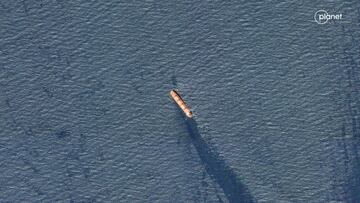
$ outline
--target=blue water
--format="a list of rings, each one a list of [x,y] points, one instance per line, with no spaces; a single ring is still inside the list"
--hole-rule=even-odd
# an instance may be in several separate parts
[[[0,202],[252,202],[360,202],[360,7],[358,1],[279,2],[219,1],[182,1],[177,3],[169,1],[52,1],[0,1]],[[194,120],[186,119],[167,95],[172,88],[177,88],[194,113]],[[344,14],[344,19],[320,25],[313,21],[314,12],[321,9]]]

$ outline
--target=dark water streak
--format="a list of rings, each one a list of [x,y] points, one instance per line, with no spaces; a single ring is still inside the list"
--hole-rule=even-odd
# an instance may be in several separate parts
[[[211,148],[201,136],[198,130],[196,121],[193,119],[188,119],[184,122],[186,123],[187,130],[198,153],[207,172],[214,181],[220,185],[229,201],[229,202],[233,202],[250,203],[255,202],[252,197],[245,185],[241,183],[233,170],[226,163],[219,155],[216,151],[211,149]]]
[[[342,26],[342,30],[344,34],[344,36],[348,36],[351,40],[351,44],[346,45],[343,47],[342,58],[341,60],[345,67],[347,87],[346,92],[346,99],[345,103],[351,126],[351,141],[349,144],[344,138],[343,140],[344,150],[345,156],[347,160],[345,160],[345,168],[350,169],[351,173],[348,178],[347,183],[345,190],[347,194],[346,195],[346,202],[360,202],[360,156],[358,151],[360,146],[360,121],[358,117],[360,110],[360,95],[359,90],[360,80],[359,69],[360,65],[356,60],[357,56],[359,52],[359,48],[353,45],[359,44],[356,36],[352,29]],[[343,130],[343,137],[345,137],[345,130]]]

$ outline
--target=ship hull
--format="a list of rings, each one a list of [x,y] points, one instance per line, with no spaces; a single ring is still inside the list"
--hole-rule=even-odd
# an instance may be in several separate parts
[[[193,113],[192,112],[188,106],[185,102],[181,97],[179,93],[175,90],[171,90],[170,93],[170,95],[175,102],[178,106],[188,118],[192,118],[193,117]]]

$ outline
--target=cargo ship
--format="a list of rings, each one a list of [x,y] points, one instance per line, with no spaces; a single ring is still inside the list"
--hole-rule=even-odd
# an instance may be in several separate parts
[[[192,118],[193,116],[193,114],[190,109],[185,102],[181,97],[177,91],[175,90],[171,90],[170,93],[170,95],[175,102],[188,118]]]

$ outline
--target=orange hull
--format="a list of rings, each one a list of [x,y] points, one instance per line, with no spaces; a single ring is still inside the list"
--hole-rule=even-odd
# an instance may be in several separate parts
[[[188,118],[192,118],[193,116],[193,115],[190,109],[184,101],[177,92],[178,91],[172,90],[170,91],[170,95],[179,107],[185,114]]]

